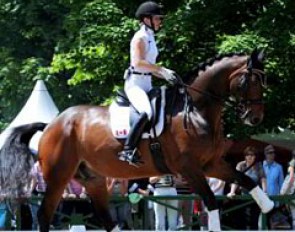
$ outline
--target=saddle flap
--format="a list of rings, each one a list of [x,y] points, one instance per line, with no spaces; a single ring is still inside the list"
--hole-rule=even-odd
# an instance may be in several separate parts
[[[117,92],[117,97],[116,95],[115,101],[116,101],[118,105],[125,107],[128,107],[130,104],[130,102],[124,90],[123,89],[119,89]]]
[[[116,138],[126,138],[133,122],[139,115],[137,111],[131,106],[126,94],[124,90],[118,90],[116,99],[113,102],[110,107],[110,115],[112,132]],[[164,127],[165,98],[166,87],[164,86],[160,88],[155,88],[151,90],[148,94],[152,108],[154,114],[152,120],[151,124],[147,126],[147,133],[144,133],[143,136],[144,138],[153,137],[153,132],[150,127],[155,125],[157,137],[160,134]]]

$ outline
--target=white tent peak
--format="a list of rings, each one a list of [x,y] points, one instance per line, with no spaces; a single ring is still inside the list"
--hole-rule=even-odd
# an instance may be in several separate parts
[[[48,123],[52,121],[52,119],[56,117],[59,111],[58,110],[56,106],[48,92],[43,80],[38,80],[31,94],[23,108],[9,126],[10,127],[14,127],[30,123],[39,122]]]
[[[22,125],[37,122],[49,123],[57,116],[59,112],[48,91],[43,80],[38,80],[36,83],[34,88],[31,94],[26,103],[18,114],[15,118],[5,130],[1,133],[0,138],[0,150],[3,145],[6,139],[9,135],[12,128]],[[31,141],[30,145],[33,149],[37,148],[39,140],[32,145],[33,138]]]
[[[43,80],[37,80],[37,81],[33,90],[34,91],[48,91],[45,85]]]

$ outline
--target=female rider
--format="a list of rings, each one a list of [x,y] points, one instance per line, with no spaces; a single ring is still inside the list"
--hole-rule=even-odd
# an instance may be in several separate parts
[[[151,78],[153,73],[156,77],[162,78],[171,83],[177,83],[177,78],[174,71],[155,65],[158,52],[154,34],[159,30],[162,24],[163,15],[161,6],[156,3],[151,1],[148,1],[141,4],[138,8],[135,15],[140,22],[140,28],[133,37],[130,44],[130,67],[126,70],[124,78],[125,78],[125,82],[124,89],[129,99],[132,104],[140,114],[139,118],[133,125],[125,142],[123,151],[118,153],[120,160],[129,162],[129,164],[136,166],[141,162],[136,148],[142,133],[145,126],[152,118],[152,109],[147,94],[152,88]]]

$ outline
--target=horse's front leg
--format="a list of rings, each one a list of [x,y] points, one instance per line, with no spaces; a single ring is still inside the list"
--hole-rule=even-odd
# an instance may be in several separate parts
[[[271,211],[272,210],[274,206],[274,202],[271,200],[269,198],[255,182],[248,176],[241,172],[236,170],[230,166],[227,162],[222,159],[220,159],[215,161],[215,165],[212,165],[211,168],[207,168],[207,170],[206,174],[209,176],[218,178],[225,181],[229,183],[234,183],[246,189],[256,202],[261,209],[262,213],[267,213]]]
[[[238,185],[243,187],[249,191],[249,193],[253,198],[261,209],[262,213],[266,213],[270,212],[273,208],[274,206],[274,202],[271,200],[269,198],[265,192],[263,192],[261,188],[249,177],[243,173],[235,170],[234,173],[235,181]]]
[[[260,185],[257,185],[253,188],[246,188],[249,192],[260,208],[262,212],[262,213],[266,213],[270,212],[273,208],[274,206],[274,202],[271,200],[269,198],[265,192],[258,186]],[[249,177],[245,175],[246,174],[237,171],[237,176],[241,175],[242,177],[247,178]],[[243,182],[239,182],[240,186],[245,186]]]
[[[208,230],[211,231],[221,231],[219,210],[217,202],[214,194],[210,188],[207,181],[205,176],[201,170],[202,169],[195,170],[198,168],[191,169],[193,168],[184,168],[181,174],[188,182],[193,189],[196,194],[200,195],[208,211]]]

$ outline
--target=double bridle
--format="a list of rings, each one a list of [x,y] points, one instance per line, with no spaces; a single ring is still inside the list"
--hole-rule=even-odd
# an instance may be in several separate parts
[[[250,78],[254,78],[255,77],[259,79],[259,82],[263,88],[266,88],[267,83],[266,82],[265,74],[263,70],[252,68],[248,68],[239,72],[237,72],[242,74],[243,75],[239,76],[239,82],[238,86],[239,90],[241,93],[239,100],[236,104],[236,111],[239,117],[242,119],[246,118],[249,112],[249,110],[247,106],[252,105],[263,105],[264,103],[262,99],[261,98],[257,99],[252,99],[247,97],[247,90],[248,92]]]
[[[252,68],[245,68],[247,69],[240,70],[240,69],[232,73],[230,77],[230,81],[234,79],[239,78],[239,82],[238,87],[241,93],[241,96],[238,101],[230,99],[226,96],[222,96],[190,86],[191,85],[185,84],[179,77],[179,85],[183,88],[186,95],[189,95],[187,91],[188,89],[201,94],[209,97],[217,101],[224,102],[228,103],[228,105],[235,107],[238,114],[241,119],[245,118],[248,114],[247,106],[251,105],[264,104],[263,99],[252,99],[248,98],[246,93],[248,92],[250,78],[254,76],[259,79],[259,81],[262,87],[265,88],[267,87],[267,83],[265,73],[263,70]]]

